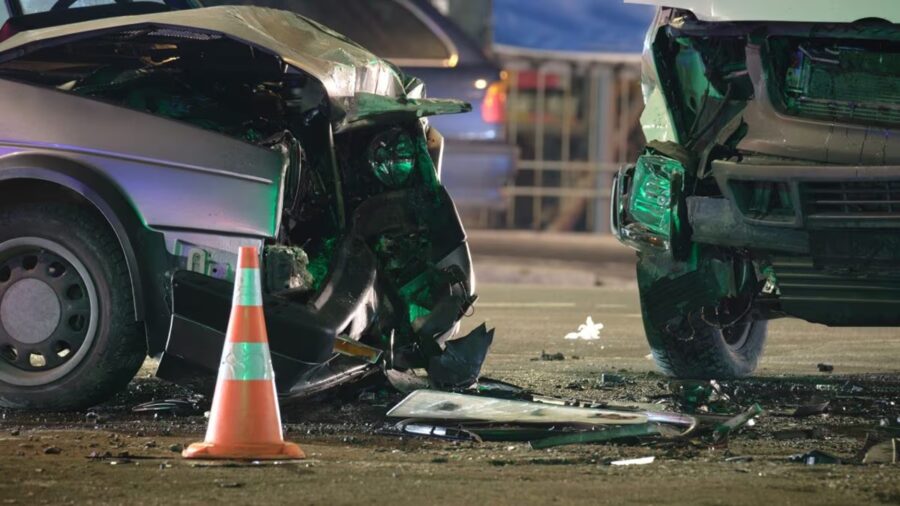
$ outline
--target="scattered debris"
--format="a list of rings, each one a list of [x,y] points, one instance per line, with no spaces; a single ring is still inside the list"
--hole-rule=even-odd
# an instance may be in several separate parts
[[[203,412],[203,408],[200,406],[199,399],[195,400],[181,399],[166,399],[164,400],[146,402],[133,407],[132,411],[136,413],[153,413],[154,415],[165,414],[169,414],[173,416],[194,416]]]
[[[649,456],[647,457],[636,458],[628,459],[618,460],[610,462],[610,465],[617,466],[642,465],[653,463],[655,460],[655,456]]]
[[[536,358],[532,358],[531,361],[562,361],[566,358],[564,354],[560,352],[550,354],[542,350],[541,355]]]
[[[730,397],[716,380],[703,381],[689,380],[674,380],[669,383],[669,390],[674,397],[677,406],[682,410],[688,413],[708,412],[719,413],[729,413],[733,408]]]
[[[875,444],[867,450],[862,461],[865,464],[895,464],[900,463],[900,439],[892,438],[892,439]]]
[[[600,332],[605,326],[601,323],[595,323],[590,315],[588,316],[585,323],[578,326],[577,331],[566,334],[564,338],[568,340],[596,340],[600,339]]]
[[[494,329],[488,330],[485,324],[481,324],[466,336],[447,341],[445,350],[439,355],[431,357],[427,368],[429,377],[434,385],[449,387],[466,387],[476,382],[480,374],[481,368],[494,337]]]
[[[669,437],[678,436],[680,432],[658,423],[649,423],[638,425],[627,425],[592,431],[579,431],[547,437],[530,442],[532,449],[541,449],[574,444],[606,442],[630,438],[636,438],[661,435]]]
[[[826,363],[820,363],[818,364],[817,365],[818,371],[821,372],[830,373],[834,371],[834,367],[832,364]]]
[[[486,397],[430,390],[419,390],[409,395],[387,413],[387,417],[405,418],[425,420],[484,421],[499,423],[538,423],[549,424],[558,423],[581,424],[586,426],[607,425],[643,424],[648,421],[647,415],[639,412],[616,411],[604,409],[575,407]]]
[[[745,411],[719,425],[714,429],[713,436],[713,441],[719,441],[727,437],[731,433],[741,427],[748,424],[757,416],[761,414],[763,410],[759,404],[754,404]]]
[[[798,406],[794,411],[792,415],[793,417],[798,418],[822,414],[824,414],[830,405],[830,401],[826,400],[826,401]]]
[[[807,465],[832,464],[841,464],[842,460],[830,454],[817,450],[812,450],[812,451],[802,454],[791,455],[788,459],[789,461],[803,463]]]

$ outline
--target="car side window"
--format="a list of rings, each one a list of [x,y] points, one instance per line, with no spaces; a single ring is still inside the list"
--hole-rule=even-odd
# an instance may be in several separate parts
[[[0,25],[4,24],[9,18],[10,14],[8,6],[5,0],[0,0]]]

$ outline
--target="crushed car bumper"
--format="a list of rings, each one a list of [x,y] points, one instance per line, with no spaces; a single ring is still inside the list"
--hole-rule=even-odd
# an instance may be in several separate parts
[[[417,203],[421,197],[415,189],[376,196],[356,209],[352,226],[334,253],[329,276],[312,302],[300,303],[274,295],[266,295],[264,305],[278,390],[283,398],[303,398],[339,384],[376,372],[383,367],[406,369],[421,366],[431,369],[432,380],[439,384],[445,368],[441,358],[446,353],[455,354],[453,347],[445,351],[441,344],[456,331],[458,321],[475,300],[474,277],[468,245],[452,201],[446,191],[441,193],[428,219],[444,223],[439,237],[431,237],[434,271],[451,275],[455,285],[433,301],[431,312],[407,322],[417,339],[407,351],[391,342],[385,344],[386,349],[375,348],[343,337],[358,334],[388,316],[381,306],[404,305],[395,298],[402,295],[403,287],[392,286],[369,242],[387,231],[413,233],[418,230]],[[224,342],[231,302],[232,282],[187,271],[176,271],[172,281],[173,308],[169,338],[156,375],[204,391],[211,391],[219,361],[218,353]],[[423,355],[428,362],[416,362]],[[387,354],[379,360],[382,350]]]

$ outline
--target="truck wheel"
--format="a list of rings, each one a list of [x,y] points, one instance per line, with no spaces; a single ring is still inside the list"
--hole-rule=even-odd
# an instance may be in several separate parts
[[[126,263],[118,242],[102,217],[92,210],[69,204],[28,203],[0,209],[0,406],[31,409],[64,410],[84,408],[101,402],[126,385],[140,367],[146,355],[146,346],[142,326],[134,320],[133,296]]]
[[[671,281],[657,283],[639,261],[638,272],[643,324],[653,357],[658,367],[665,373],[673,377],[700,379],[737,378],[748,376],[755,370],[764,348],[767,332],[767,320],[753,320],[745,316],[733,324],[721,328],[695,316],[699,307],[693,297],[702,290],[703,283],[693,273]],[[675,322],[682,320],[680,324],[664,323],[674,317]]]
[[[653,357],[657,365],[665,374],[680,378],[707,379],[721,379],[746,377],[756,369],[763,350],[767,332],[767,321],[752,321],[738,324],[722,330],[709,326],[693,329],[693,337],[687,331],[680,334],[673,334],[669,331],[653,327],[645,317],[644,324]]]

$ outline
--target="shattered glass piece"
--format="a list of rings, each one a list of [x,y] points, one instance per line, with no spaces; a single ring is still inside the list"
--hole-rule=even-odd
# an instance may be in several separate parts
[[[566,445],[605,442],[629,438],[635,438],[653,436],[678,436],[680,432],[655,423],[628,425],[593,431],[582,431],[565,434],[557,435],[530,442],[532,449],[542,449]]]
[[[600,339],[600,332],[604,327],[603,323],[595,323],[590,315],[588,316],[585,323],[578,326],[577,331],[566,334],[565,339],[570,340],[595,340]]]
[[[649,420],[644,413],[563,406],[558,406],[532,402],[492,398],[428,390],[419,390],[411,394],[395,406],[386,415],[390,417],[435,420],[476,421],[487,421],[501,423],[563,423],[592,425],[611,425],[644,424]]]
[[[476,382],[480,374],[482,365],[493,340],[494,330],[488,330],[483,323],[466,336],[448,341],[442,354],[430,358],[427,368],[429,377],[434,385],[444,387],[461,387],[468,386]]]
[[[721,408],[721,403],[731,400],[723,391],[721,387],[715,380],[704,381],[690,380],[674,380],[669,383],[669,389],[682,409],[690,413],[701,411],[711,411],[710,406],[715,405]]]

